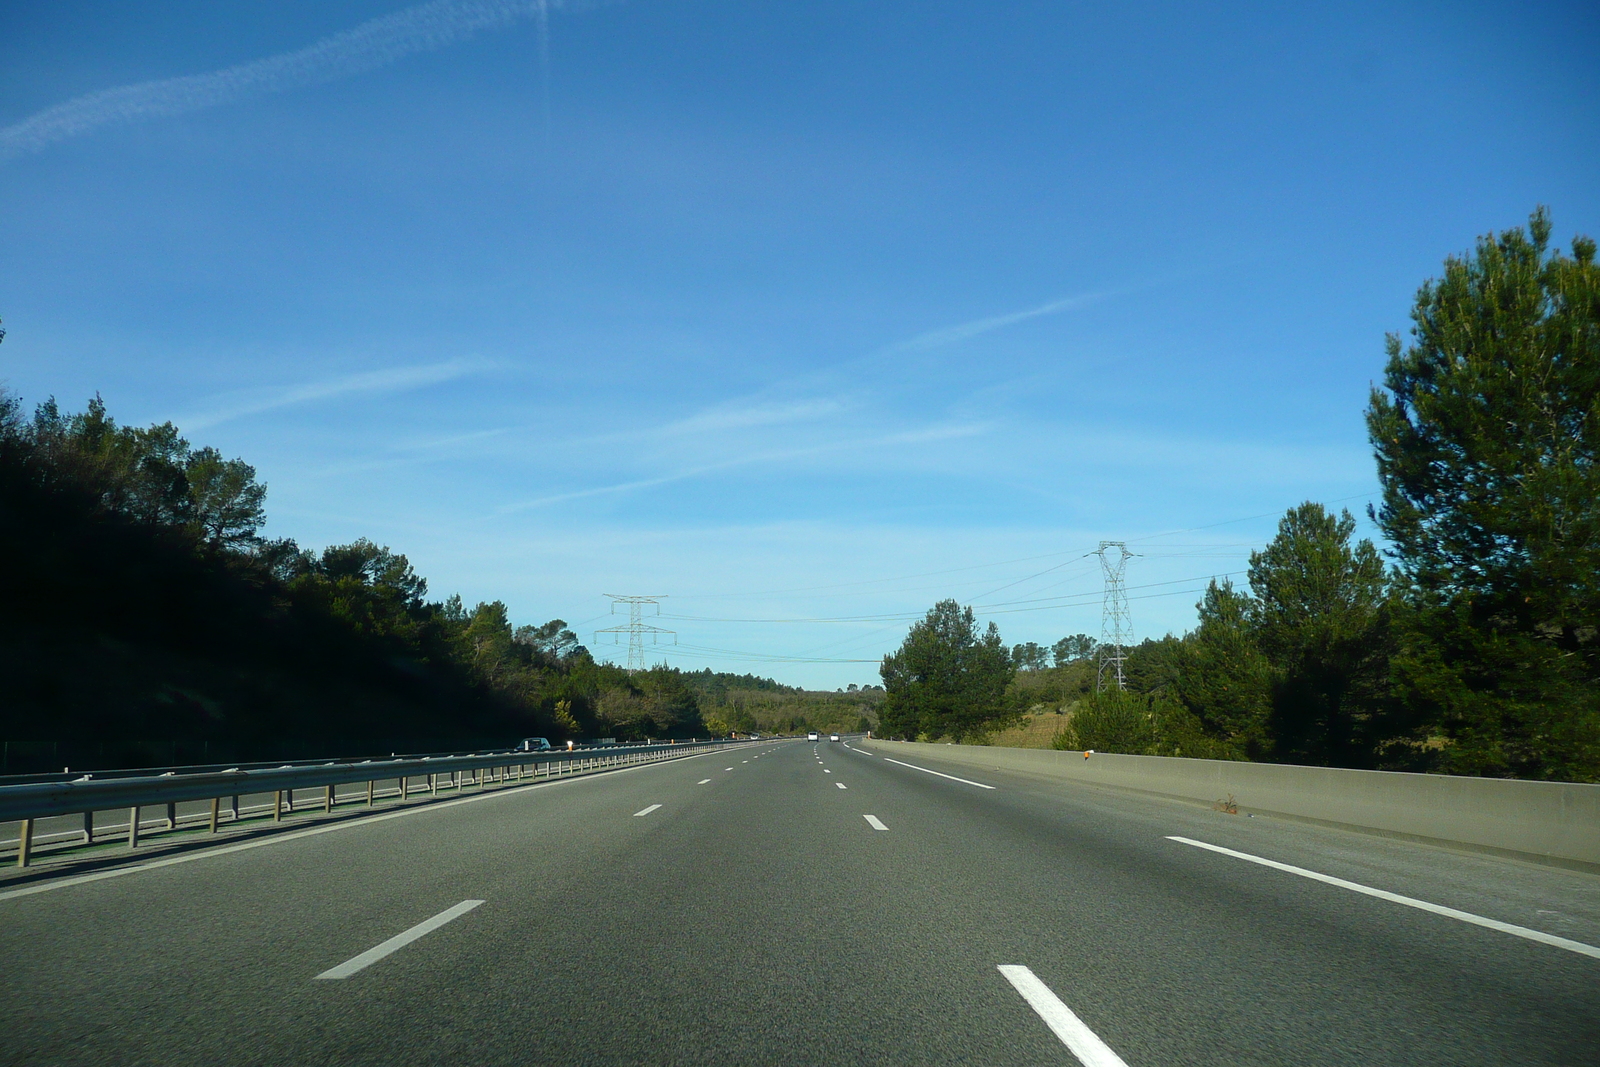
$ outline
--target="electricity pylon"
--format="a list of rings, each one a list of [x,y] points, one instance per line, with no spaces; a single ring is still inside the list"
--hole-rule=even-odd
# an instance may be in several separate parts
[[[1102,618],[1102,634],[1097,654],[1097,693],[1107,689],[1109,675],[1118,691],[1124,688],[1123,668],[1125,657],[1125,646],[1131,639],[1131,627],[1124,580],[1126,561],[1134,555],[1128,551],[1124,542],[1101,541],[1097,550],[1105,581]],[[1115,550],[1115,558],[1108,557],[1108,550]]]
[[[626,633],[628,637],[628,653],[627,670],[632,673],[644,670],[644,637],[649,634],[652,644],[659,644],[663,635],[672,637],[672,644],[676,644],[676,632],[646,624],[642,621],[645,605],[655,607],[653,614],[659,614],[659,600],[666,597],[628,596],[604,594],[612,599],[611,611],[614,615],[619,604],[627,604],[629,609],[629,624],[594,631],[597,645],[601,634],[613,634],[612,643],[620,643],[620,635]]]

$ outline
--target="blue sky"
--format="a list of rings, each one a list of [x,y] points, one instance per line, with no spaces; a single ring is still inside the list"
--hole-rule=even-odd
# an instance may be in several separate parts
[[[1377,488],[1361,416],[1387,331],[1405,329],[1413,292],[1451,254],[1549,204],[1559,240],[1600,232],[1600,18],[1592,4],[1071,4],[617,2],[285,2],[94,4],[65,1],[0,9],[0,211],[1,380],[29,404],[52,394],[74,408],[98,390],[122,422],[164,422],[254,464],[269,487],[270,533],[314,547],[367,536],[408,554],[438,596],[505,600],[518,623],[563,617],[590,641],[612,594],[662,594],[672,664],[761,673],[820,688],[876,681],[875,663],[936,598],[970,601],[1012,642],[1100,632],[1099,540],[1129,540],[1132,623],[1138,637],[1188,629],[1205,575],[1241,572],[1285,508],[1309,498],[1361,510]]]

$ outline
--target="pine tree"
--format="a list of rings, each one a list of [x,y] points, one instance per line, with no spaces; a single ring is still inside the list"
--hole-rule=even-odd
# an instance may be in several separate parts
[[[993,622],[980,634],[971,607],[962,608],[955,600],[944,600],[932,607],[924,619],[914,624],[899,650],[885,658],[880,670],[887,692],[879,717],[886,736],[915,739],[920,733],[932,738],[947,736],[960,740],[974,738],[1001,726],[1015,714],[1005,705],[1005,691],[1015,673],[1011,658]]]
[[[1449,740],[1446,766],[1464,773],[1600,780],[1600,346],[1600,276],[1593,239],[1575,238],[1570,257],[1549,249],[1551,222],[1543,207],[1521,228],[1481,238],[1473,255],[1446,260],[1443,278],[1426,283],[1417,293],[1410,344],[1390,335],[1384,389],[1374,389],[1366,417],[1383,487],[1383,504],[1373,515],[1393,545],[1413,611],[1395,676],[1405,699],[1431,709]]]

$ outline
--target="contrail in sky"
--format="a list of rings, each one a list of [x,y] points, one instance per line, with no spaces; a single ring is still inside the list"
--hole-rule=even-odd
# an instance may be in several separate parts
[[[1027,320],[1087,306],[1106,297],[1106,293],[1092,293],[1058,299],[1027,310],[981,319],[933,330],[888,346],[884,352],[904,352],[925,350],[952,344]]]
[[[136,83],[83,95],[43,110],[15,124],[0,129],[0,164],[43,149],[53,144],[115,122],[181,114],[257,96],[329,82],[389,65],[408,55],[443,48],[483,31],[499,29],[531,17],[538,21],[542,70],[548,71],[548,10],[565,5],[562,0],[436,0],[373,19],[297,50],[208,73]]]
[[[481,360],[457,359],[433,364],[388,368],[303,384],[285,389],[238,399],[233,404],[209,412],[196,414],[180,422],[185,430],[203,429],[242,417],[303,403],[319,401],[352,394],[401,391],[438,384],[483,372],[493,365]]]

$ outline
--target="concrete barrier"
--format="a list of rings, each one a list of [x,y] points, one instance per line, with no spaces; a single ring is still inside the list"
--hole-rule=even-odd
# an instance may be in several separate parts
[[[1212,805],[1235,803],[1239,812],[1296,818],[1568,866],[1600,869],[1600,785],[1528,781],[1098,753],[1085,760],[1082,752],[880,741],[857,743],[883,755],[1022,773],[1058,781],[1126,789]]]

